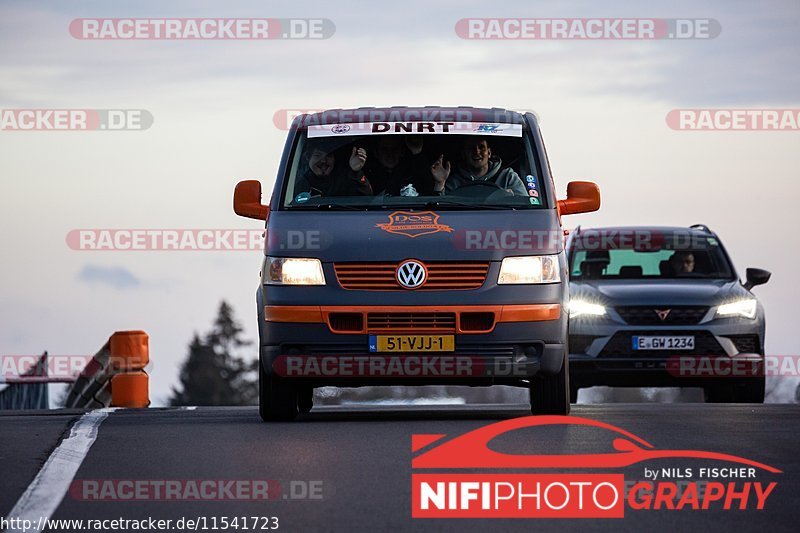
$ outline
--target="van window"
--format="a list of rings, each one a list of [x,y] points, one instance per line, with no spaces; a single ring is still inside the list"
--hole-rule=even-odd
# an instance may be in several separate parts
[[[327,136],[309,135],[309,129],[301,129],[294,144],[281,191],[281,208],[286,210],[305,209],[344,209],[389,210],[400,208],[434,207],[441,209],[546,209],[545,183],[541,178],[540,164],[528,137],[522,134],[522,125],[502,125],[483,125],[472,134],[442,133],[406,133]],[[449,171],[442,194],[436,191],[433,167],[446,171],[449,163]],[[497,134],[504,126],[514,126],[513,135],[508,128],[505,134]],[[343,132],[349,133],[349,125],[340,125]],[[359,156],[367,157],[361,168]]]

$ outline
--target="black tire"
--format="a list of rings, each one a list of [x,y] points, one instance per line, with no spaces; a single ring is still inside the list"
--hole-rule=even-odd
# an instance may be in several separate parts
[[[298,395],[298,408],[300,413],[306,413],[310,412],[313,406],[313,387],[304,387],[299,390]]]
[[[753,403],[760,404],[764,403],[765,395],[765,378],[762,376],[760,377],[745,379],[740,382],[735,384],[733,390],[734,402],[739,403]]]
[[[721,384],[717,384],[709,385],[704,387],[705,403],[733,403],[733,390],[729,383],[723,383]]]
[[[540,374],[532,380],[529,391],[532,415],[568,415],[570,411],[570,401],[569,368],[568,358],[565,354],[561,370],[555,375]]]
[[[290,421],[295,419],[298,414],[298,393],[297,388],[292,386],[285,382],[272,376],[267,375],[263,368],[263,364],[259,364],[259,412],[263,421]]]
[[[705,399],[707,403],[763,403],[765,396],[765,378],[763,377],[750,378],[737,381],[711,385],[704,388],[705,394]]]

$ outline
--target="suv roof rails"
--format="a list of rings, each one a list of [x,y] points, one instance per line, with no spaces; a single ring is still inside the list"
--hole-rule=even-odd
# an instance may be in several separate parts
[[[692,229],[698,229],[710,234],[714,234],[714,233],[709,227],[704,224],[695,224],[689,227]]]

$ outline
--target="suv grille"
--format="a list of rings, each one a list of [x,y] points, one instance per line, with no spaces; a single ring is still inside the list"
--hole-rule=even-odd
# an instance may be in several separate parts
[[[617,307],[616,310],[627,324],[636,325],[694,325],[699,323],[709,310],[709,306],[666,306],[633,306]],[[659,312],[666,313],[663,321],[659,315]]]
[[[424,263],[427,270],[427,279],[424,285],[416,290],[472,290],[480,288],[486,279],[489,267],[489,262],[462,262],[434,261]],[[396,281],[396,272],[399,262],[367,262],[363,263],[334,263],[334,269],[338,281],[341,287],[348,290],[366,290],[387,291],[406,290]]]

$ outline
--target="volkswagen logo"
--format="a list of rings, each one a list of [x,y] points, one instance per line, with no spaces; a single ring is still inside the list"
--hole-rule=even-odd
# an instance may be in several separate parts
[[[401,286],[407,289],[415,289],[421,287],[425,282],[427,278],[427,270],[423,264],[414,260],[407,260],[399,264],[396,273],[396,279]]]

